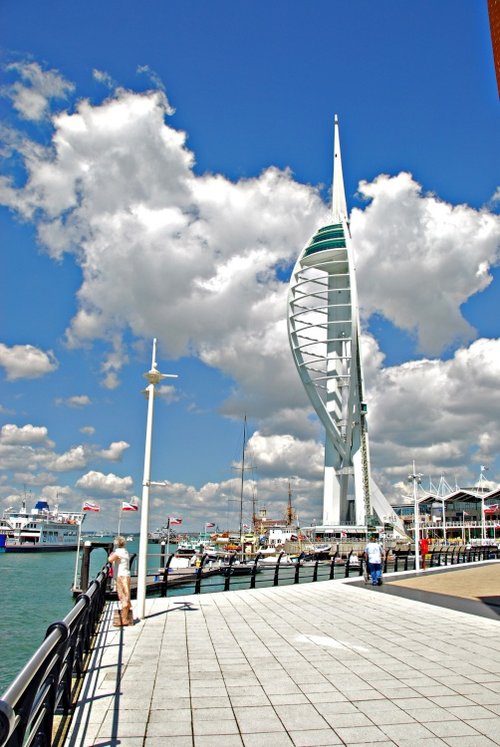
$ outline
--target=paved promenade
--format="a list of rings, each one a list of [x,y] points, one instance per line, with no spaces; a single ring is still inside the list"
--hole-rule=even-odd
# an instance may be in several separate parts
[[[397,586],[388,576],[385,586],[373,588],[350,582],[333,581],[257,590],[147,600],[147,619],[125,629],[112,628],[112,605],[107,612],[65,747],[114,747],[312,747],[318,745],[358,745],[432,747],[439,745],[481,747],[500,744],[500,615],[494,599],[500,604],[500,562],[470,569],[425,572],[417,579],[399,573]],[[469,611],[494,610],[491,618],[436,605],[436,594],[455,602],[465,584],[456,584],[456,574],[469,572],[467,580]],[[435,604],[426,604],[399,594],[427,593],[422,584],[437,582],[441,590],[431,590]],[[454,583],[460,591],[446,592]],[[489,579],[480,593],[485,573]]]

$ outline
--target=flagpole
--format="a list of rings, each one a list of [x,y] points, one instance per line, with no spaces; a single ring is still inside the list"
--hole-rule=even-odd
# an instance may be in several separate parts
[[[170,517],[168,517],[167,528],[167,557],[170,553],[170,547],[169,549],[170,543]]]
[[[119,537],[121,533],[121,529],[122,511],[122,506],[120,501],[118,524],[117,536],[118,535]]]
[[[463,518],[462,533],[462,537],[463,543],[465,546],[466,541],[465,536],[465,511],[463,511]]]
[[[80,550],[81,538],[81,530],[83,519],[80,519],[78,530],[77,546],[74,577],[73,589],[76,589],[77,580],[78,572],[78,566]]]

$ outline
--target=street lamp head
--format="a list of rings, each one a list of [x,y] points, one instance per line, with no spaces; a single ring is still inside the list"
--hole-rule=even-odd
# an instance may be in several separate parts
[[[416,474],[412,474],[408,475],[408,481],[411,482],[413,481],[417,483],[417,484],[421,484],[423,475],[420,473]]]

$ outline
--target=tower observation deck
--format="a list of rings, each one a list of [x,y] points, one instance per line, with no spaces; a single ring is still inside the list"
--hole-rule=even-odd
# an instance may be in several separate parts
[[[294,267],[290,282],[288,298],[288,334],[294,360],[305,390],[326,432],[323,507],[323,525],[332,527],[348,524],[366,526],[375,511],[381,522],[389,521],[399,528],[400,520],[371,477],[367,420],[367,406],[364,399],[359,337],[359,312],[353,254],[342,169],[338,118],[334,119],[334,168],[331,222],[317,231],[302,251]]]

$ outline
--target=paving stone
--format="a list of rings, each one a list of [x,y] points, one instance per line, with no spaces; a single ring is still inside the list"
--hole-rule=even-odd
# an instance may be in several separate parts
[[[386,747],[469,747],[486,747],[500,742],[500,652],[497,648],[498,621],[386,593],[388,583],[379,591],[352,584],[338,581],[217,594],[147,600],[148,617],[125,632],[110,628],[110,616],[105,617],[65,747],[106,747],[119,742],[121,747],[211,747],[316,747],[341,744]]]

